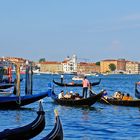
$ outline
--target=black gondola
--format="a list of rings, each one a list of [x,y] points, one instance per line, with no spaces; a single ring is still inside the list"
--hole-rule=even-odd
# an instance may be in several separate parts
[[[49,89],[48,91],[36,94],[30,95],[26,95],[18,96],[14,95],[10,96],[0,96],[0,108],[7,109],[7,108],[10,109],[14,108],[18,108],[22,106],[30,104],[43,98],[47,96],[48,96]]]
[[[101,99],[101,101],[99,102],[106,104],[114,105],[123,106],[137,107],[140,107],[140,99],[126,100],[121,100],[109,98],[105,99]]]
[[[82,83],[72,83],[74,82],[68,83],[64,83],[56,82],[53,78],[53,83],[54,83],[59,86],[60,86],[64,87],[62,86],[71,87],[82,87]],[[91,86],[95,86],[100,84],[101,80],[101,78],[99,81],[90,83]]]
[[[57,111],[55,111],[55,124],[53,130],[45,137],[40,140],[63,140],[63,130],[61,122]]]
[[[102,91],[98,94],[93,96],[87,97],[89,98],[74,99],[72,98],[68,99],[62,98],[64,99],[58,99],[57,95],[54,93],[54,92],[53,90],[51,96],[55,103],[62,105],[71,106],[90,106],[97,102],[99,100],[100,100],[104,91]]]
[[[111,105],[123,106],[136,107],[140,107],[140,99],[126,100],[114,99],[116,98],[109,97],[105,98],[103,97],[98,101],[101,103]],[[95,95],[94,92],[93,95]]]
[[[35,137],[37,135],[44,129],[45,125],[45,114],[44,116],[45,112],[44,113],[43,108],[41,103],[40,101],[39,107],[39,111],[37,113],[38,115],[36,119],[31,123],[27,125],[20,127],[12,129],[5,129],[4,131],[0,132],[0,139],[6,140],[21,139],[19,140],[25,139],[23,140],[28,139]]]

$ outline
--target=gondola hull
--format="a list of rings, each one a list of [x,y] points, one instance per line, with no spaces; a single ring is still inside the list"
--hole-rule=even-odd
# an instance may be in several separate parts
[[[5,129],[4,131],[0,132],[0,139],[7,140],[21,139],[20,140],[30,139],[36,136],[37,135],[44,129],[45,125],[45,115],[44,117],[45,112],[44,112],[41,104],[40,103],[40,107],[38,112],[37,113],[38,115],[35,120],[31,123],[27,125],[20,127],[12,129]]]
[[[53,129],[47,136],[41,139],[42,140],[63,140],[63,130],[61,122],[59,116],[56,116],[55,120],[56,119],[54,128]]]
[[[123,100],[115,99],[111,97],[107,97],[107,98],[102,97],[100,100],[97,101],[103,104],[113,105],[122,106],[136,107],[140,107],[140,99],[127,100]],[[91,93],[94,97],[95,94],[95,92],[94,94],[91,90]]]
[[[47,96],[48,96],[48,92],[44,92],[42,93],[35,94],[33,95],[29,95],[21,96],[19,97],[14,95],[10,96],[6,97],[8,96],[0,96],[0,108],[8,109],[13,108],[18,108],[22,106],[30,104],[43,98]]]
[[[55,103],[62,105],[69,106],[90,106],[97,102],[97,101],[101,99],[103,92],[104,91],[101,92],[98,94],[97,95],[86,98],[82,98],[77,100],[78,99],[58,99],[57,95],[53,92],[52,91],[52,95],[51,96]]]
[[[139,84],[140,84],[140,83],[136,83],[135,84],[135,97],[139,99],[140,99],[140,92],[138,90],[138,84],[140,86]]]
[[[53,83],[59,86],[64,87],[64,86],[69,87],[82,87],[82,83],[64,83],[56,82],[53,78]],[[98,82],[94,82],[90,83],[91,86],[95,86],[100,84],[101,80],[101,78]]]
[[[0,89],[6,89],[14,86],[15,84],[2,83],[0,83]]]
[[[102,99],[101,98],[100,102],[106,104],[112,105],[123,106],[137,107],[140,107],[140,100],[139,99],[131,100],[124,100],[110,99],[104,99],[106,100]]]

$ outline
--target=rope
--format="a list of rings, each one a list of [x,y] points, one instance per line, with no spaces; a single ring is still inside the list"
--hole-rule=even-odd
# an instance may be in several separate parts
[[[21,97],[19,96],[18,100],[16,102],[19,106],[21,103]]]

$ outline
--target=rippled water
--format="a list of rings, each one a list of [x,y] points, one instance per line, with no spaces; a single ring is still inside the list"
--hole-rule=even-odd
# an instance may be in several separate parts
[[[51,98],[44,98],[43,101],[43,107],[45,111],[46,123],[45,129],[37,136],[32,140],[38,140],[42,138],[48,134],[52,129],[54,125],[54,114],[53,110],[56,109],[59,111],[60,118],[63,126],[64,134],[64,140],[96,140],[110,139],[116,140],[120,139],[121,140],[131,139],[140,140],[140,133],[139,135],[140,128],[140,108],[136,107],[127,107],[108,105],[97,103],[88,108],[76,107],[70,107],[62,106],[54,104]],[[37,116],[36,112],[38,109],[38,102],[25,106],[19,110],[0,110],[0,131],[7,128],[13,128],[25,125],[31,122]],[[94,91],[98,92],[102,89],[106,89],[110,95],[119,90],[130,93],[134,98],[134,83],[140,79],[140,75],[109,75],[107,76],[101,76],[102,81],[101,81],[100,85],[93,88]],[[33,86],[34,90],[34,94],[47,89],[48,83],[52,81],[53,77],[56,81],[60,80],[60,75],[34,75],[34,84]],[[82,88],[70,88],[63,87],[64,92],[72,90],[80,93],[82,90]],[[66,82],[70,82],[72,77],[67,75],[68,76],[64,76]],[[87,77],[91,81],[98,81],[98,77]],[[25,82],[24,80],[21,84],[22,95],[24,92],[24,88]],[[55,93],[59,92],[62,88],[55,86]]]

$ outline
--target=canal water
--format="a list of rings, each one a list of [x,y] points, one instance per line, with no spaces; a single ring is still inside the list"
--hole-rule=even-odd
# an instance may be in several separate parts
[[[42,138],[48,134],[53,128],[54,124],[54,109],[58,110],[63,127],[64,133],[64,140],[106,140],[104,139],[111,140],[124,140],[128,139],[139,140],[140,138],[140,108],[136,107],[125,107],[119,106],[107,105],[96,103],[90,107],[86,108],[82,107],[72,107],[62,106],[54,104],[50,97],[43,98],[43,107],[45,111],[45,115],[46,121],[45,129],[37,136],[32,139],[34,140],[38,140]],[[128,93],[134,97],[134,83],[140,80],[140,75],[110,75],[102,76],[102,75],[97,77],[93,76],[86,77],[91,81],[89,82],[98,81],[100,77],[101,81],[100,85],[93,87],[93,89],[97,94],[101,90],[106,88],[108,95],[112,95],[116,91],[122,91]],[[38,101],[29,105],[23,107],[19,110],[0,110],[0,131],[10,128],[14,128],[25,125],[29,123],[35,119],[37,115],[36,111],[38,110]],[[39,75],[33,75],[33,90],[34,94],[47,90],[48,86],[48,83],[52,82],[52,79],[55,79],[56,81],[60,81],[60,75],[50,75],[43,74]],[[59,93],[62,89],[66,92],[71,90],[75,92],[82,93],[82,88],[78,87],[63,87],[63,88],[55,85],[54,87],[56,93]],[[64,75],[64,82],[71,82],[72,75]],[[21,90],[22,90],[21,94],[24,94],[25,80],[21,84]]]

